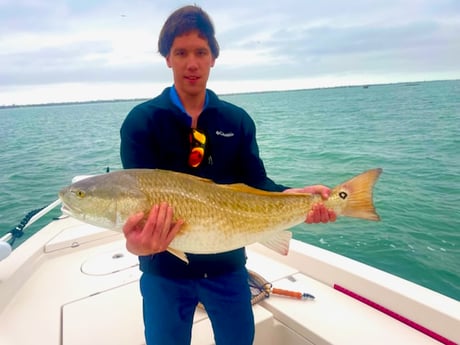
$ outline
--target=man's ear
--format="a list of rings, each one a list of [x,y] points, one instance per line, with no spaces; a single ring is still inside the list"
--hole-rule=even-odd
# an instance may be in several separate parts
[[[166,57],[166,63],[169,68],[171,68],[170,56],[169,53]]]

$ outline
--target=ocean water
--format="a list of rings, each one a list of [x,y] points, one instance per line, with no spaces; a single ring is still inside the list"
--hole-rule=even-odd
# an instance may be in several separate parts
[[[293,229],[295,238],[366,263],[454,298],[460,301],[460,80],[353,87],[227,95],[221,97],[245,108],[255,120],[259,145],[269,176],[277,182],[294,187],[315,184],[336,185],[367,169],[382,167],[383,172],[374,190],[375,205],[382,220],[378,222],[342,218],[333,224],[299,225]],[[48,204],[57,199],[57,191],[76,175],[104,173],[108,166],[112,170],[121,169],[119,154],[119,128],[128,111],[140,101],[111,102],[39,106],[0,109],[0,186],[0,235],[15,227],[28,211]],[[26,230],[25,239],[60,212],[56,209]]]

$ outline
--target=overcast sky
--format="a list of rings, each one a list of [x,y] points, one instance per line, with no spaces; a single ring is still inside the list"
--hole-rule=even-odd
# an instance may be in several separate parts
[[[221,51],[211,75],[208,86],[218,93],[276,90],[393,82],[447,79],[460,79],[460,0],[304,0],[245,0],[219,1],[203,0],[191,2],[204,8],[213,18]],[[167,16],[175,9],[190,2],[165,0],[0,0],[0,105],[125,98],[151,98],[172,82],[172,74],[157,51],[158,34]]]

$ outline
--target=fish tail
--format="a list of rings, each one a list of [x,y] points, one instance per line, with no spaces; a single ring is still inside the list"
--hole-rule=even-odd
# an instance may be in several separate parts
[[[369,170],[343,183],[334,189],[338,191],[338,196],[343,199],[348,198],[347,202],[342,210],[341,214],[345,216],[366,219],[366,220],[379,221],[380,217],[376,212],[373,202],[373,188],[382,171],[381,167],[375,169]]]

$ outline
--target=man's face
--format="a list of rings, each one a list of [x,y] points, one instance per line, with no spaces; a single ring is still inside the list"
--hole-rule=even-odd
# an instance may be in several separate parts
[[[174,77],[174,84],[179,93],[184,93],[190,96],[194,96],[204,92],[211,69],[214,65],[215,59],[212,55],[208,42],[205,38],[200,37],[198,31],[191,31],[174,39],[170,52],[166,59],[168,67],[172,68]]]

